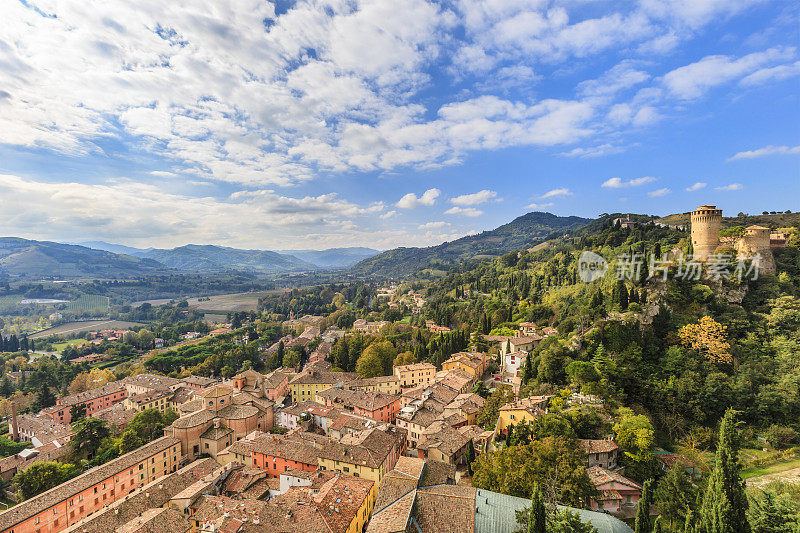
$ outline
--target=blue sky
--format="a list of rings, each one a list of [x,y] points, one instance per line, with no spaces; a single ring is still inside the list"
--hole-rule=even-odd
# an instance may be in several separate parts
[[[800,209],[800,6],[793,2],[758,0],[643,0],[624,2],[597,0],[465,0],[442,2],[380,0],[283,2],[241,1],[225,7],[211,0],[179,4],[150,0],[89,3],[11,0],[0,5],[0,186],[3,234],[66,241],[103,240],[136,246],[169,246],[200,242],[256,248],[322,248],[353,245],[381,248],[434,244],[500,225],[532,209],[591,217],[603,212],[683,213],[702,203],[715,203],[728,213]]]

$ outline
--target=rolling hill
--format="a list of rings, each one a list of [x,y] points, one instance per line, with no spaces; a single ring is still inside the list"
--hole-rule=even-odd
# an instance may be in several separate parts
[[[291,255],[300,259],[316,265],[321,268],[347,268],[367,258],[372,257],[380,253],[380,251],[369,248],[361,247],[347,247],[343,248],[333,248],[322,250],[278,250],[279,253]]]
[[[200,270],[206,271],[210,268],[216,271],[219,264],[228,265],[235,265],[247,257],[241,269],[262,272],[287,272],[312,268],[319,269],[330,269],[347,268],[364,259],[379,254],[379,250],[361,247],[346,247],[321,250],[278,250],[274,251],[246,250],[225,247],[189,245],[173,249],[138,248],[101,241],[87,241],[74,244],[111,252],[155,259],[175,267],[193,269],[192,264],[198,265]],[[279,254],[283,256],[290,256],[300,260],[297,264],[298,268],[290,268],[291,258],[288,262],[271,254]],[[252,259],[260,253],[267,254],[261,257],[262,264],[252,265]]]
[[[234,270],[268,274],[316,270],[317,266],[290,255],[284,255],[273,251],[253,250],[244,250],[212,245],[187,245],[171,249],[151,249],[146,251],[146,256],[166,266],[177,269],[201,272],[220,272]]]
[[[552,234],[574,230],[587,224],[593,220],[575,216],[561,217],[546,212],[532,212],[521,216],[506,224],[492,230],[465,237],[436,246],[421,248],[396,248],[363,260],[352,267],[350,271],[353,275],[372,276],[403,277],[424,269],[445,269],[461,261],[481,256],[496,256],[535,244]]]
[[[113,253],[81,246],[45,241],[38,241],[12,237],[2,237],[0,241],[0,276],[32,278],[130,278],[161,274],[171,270],[158,262],[151,259]]]

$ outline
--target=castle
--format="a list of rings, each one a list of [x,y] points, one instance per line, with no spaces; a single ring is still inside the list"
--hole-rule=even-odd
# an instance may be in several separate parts
[[[691,212],[691,236],[695,261],[705,261],[721,250],[721,241],[719,235],[722,222],[722,210],[713,205],[703,205]],[[775,273],[776,267],[770,244],[770,229],[763,226],[753,225],[746,228],[745,234],[737,239],[732,239],[730,243],[737,252],[737,259],[748,259],[760,254],[761,259],[759,269],[762,273]]]

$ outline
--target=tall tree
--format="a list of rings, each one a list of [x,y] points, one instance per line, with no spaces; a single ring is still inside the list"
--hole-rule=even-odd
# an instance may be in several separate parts
[[[718,443],[714,467],[709,478],[700,513],[700,522],[705,533],[750,533],[751,529],[746,515],[748,507],[748,502],[744,483],[739,474],[738,451],[735,440],[734,413],[733,409],[728,409],[725,414],[720,425]]]
[[[661,515],[671,531],[676,530],[678,526],[684,524],[688,511],[695,500],[694,487],[687,477],[681,464],[677,464],[665,476],[660,479],[654,494],[654,501]]]
[[[546,512],[544,498],[537,482],[534,486],[528,523],[527,533],[546,533]]]
[[[650,508],[653,502],[652,481],[649,479],[644,482],[641,496],[638,503],[637,512],[635,520],[635,533],[651,533],[651,527]]]
[[[82,418],[76,423],[72,425],[76,432],[70,443],[72,450],[77,457],[89,457],[93,456],[100,446],[103,440],[109,436],[110,432],[105,422],[99,419],[93,418]]]
[[[39,392],[37,398],[37,403],[40,409],[52,406],[56,404],[56,399],[54,395],[50,389],[46,384],[42,384]]]

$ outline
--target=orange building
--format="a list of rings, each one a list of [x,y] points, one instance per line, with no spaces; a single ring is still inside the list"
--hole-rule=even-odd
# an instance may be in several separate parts
[[[169,473],[175,472],[182,458],[179,440],[169,437],[162,437],[118,458],[108,462],[62,484],[29,499],[0,514],[0,533],[58,533],[89,515],[124,497],[133,490]]]
[[[390,395],[375,391],[351,390],[334,387],[317,392],[315,400],[328,407],[336,407],[367,417],[383,422],[394,422],[400,407],[400,397],[396,395]]]
[[[96,389],[91,390],[57,399],[56,405],[42,410],[41,413],[53,419],[55,421],[67,425],[71,424],[70,408],[75,405],[82,405],[86,406],[86,415],[91,416],[96,412],[110,407],[125,400],[128,395],[127,389],[123,385],[118,382],[112,382]]]
[[[293,469],[312,472],[317,470],[319,450],[304,440],[290,436],[274,435],[269,435],[255,438],[251,443],[252,465],[266,471],[268,476],[276,477],[285,472]]]

